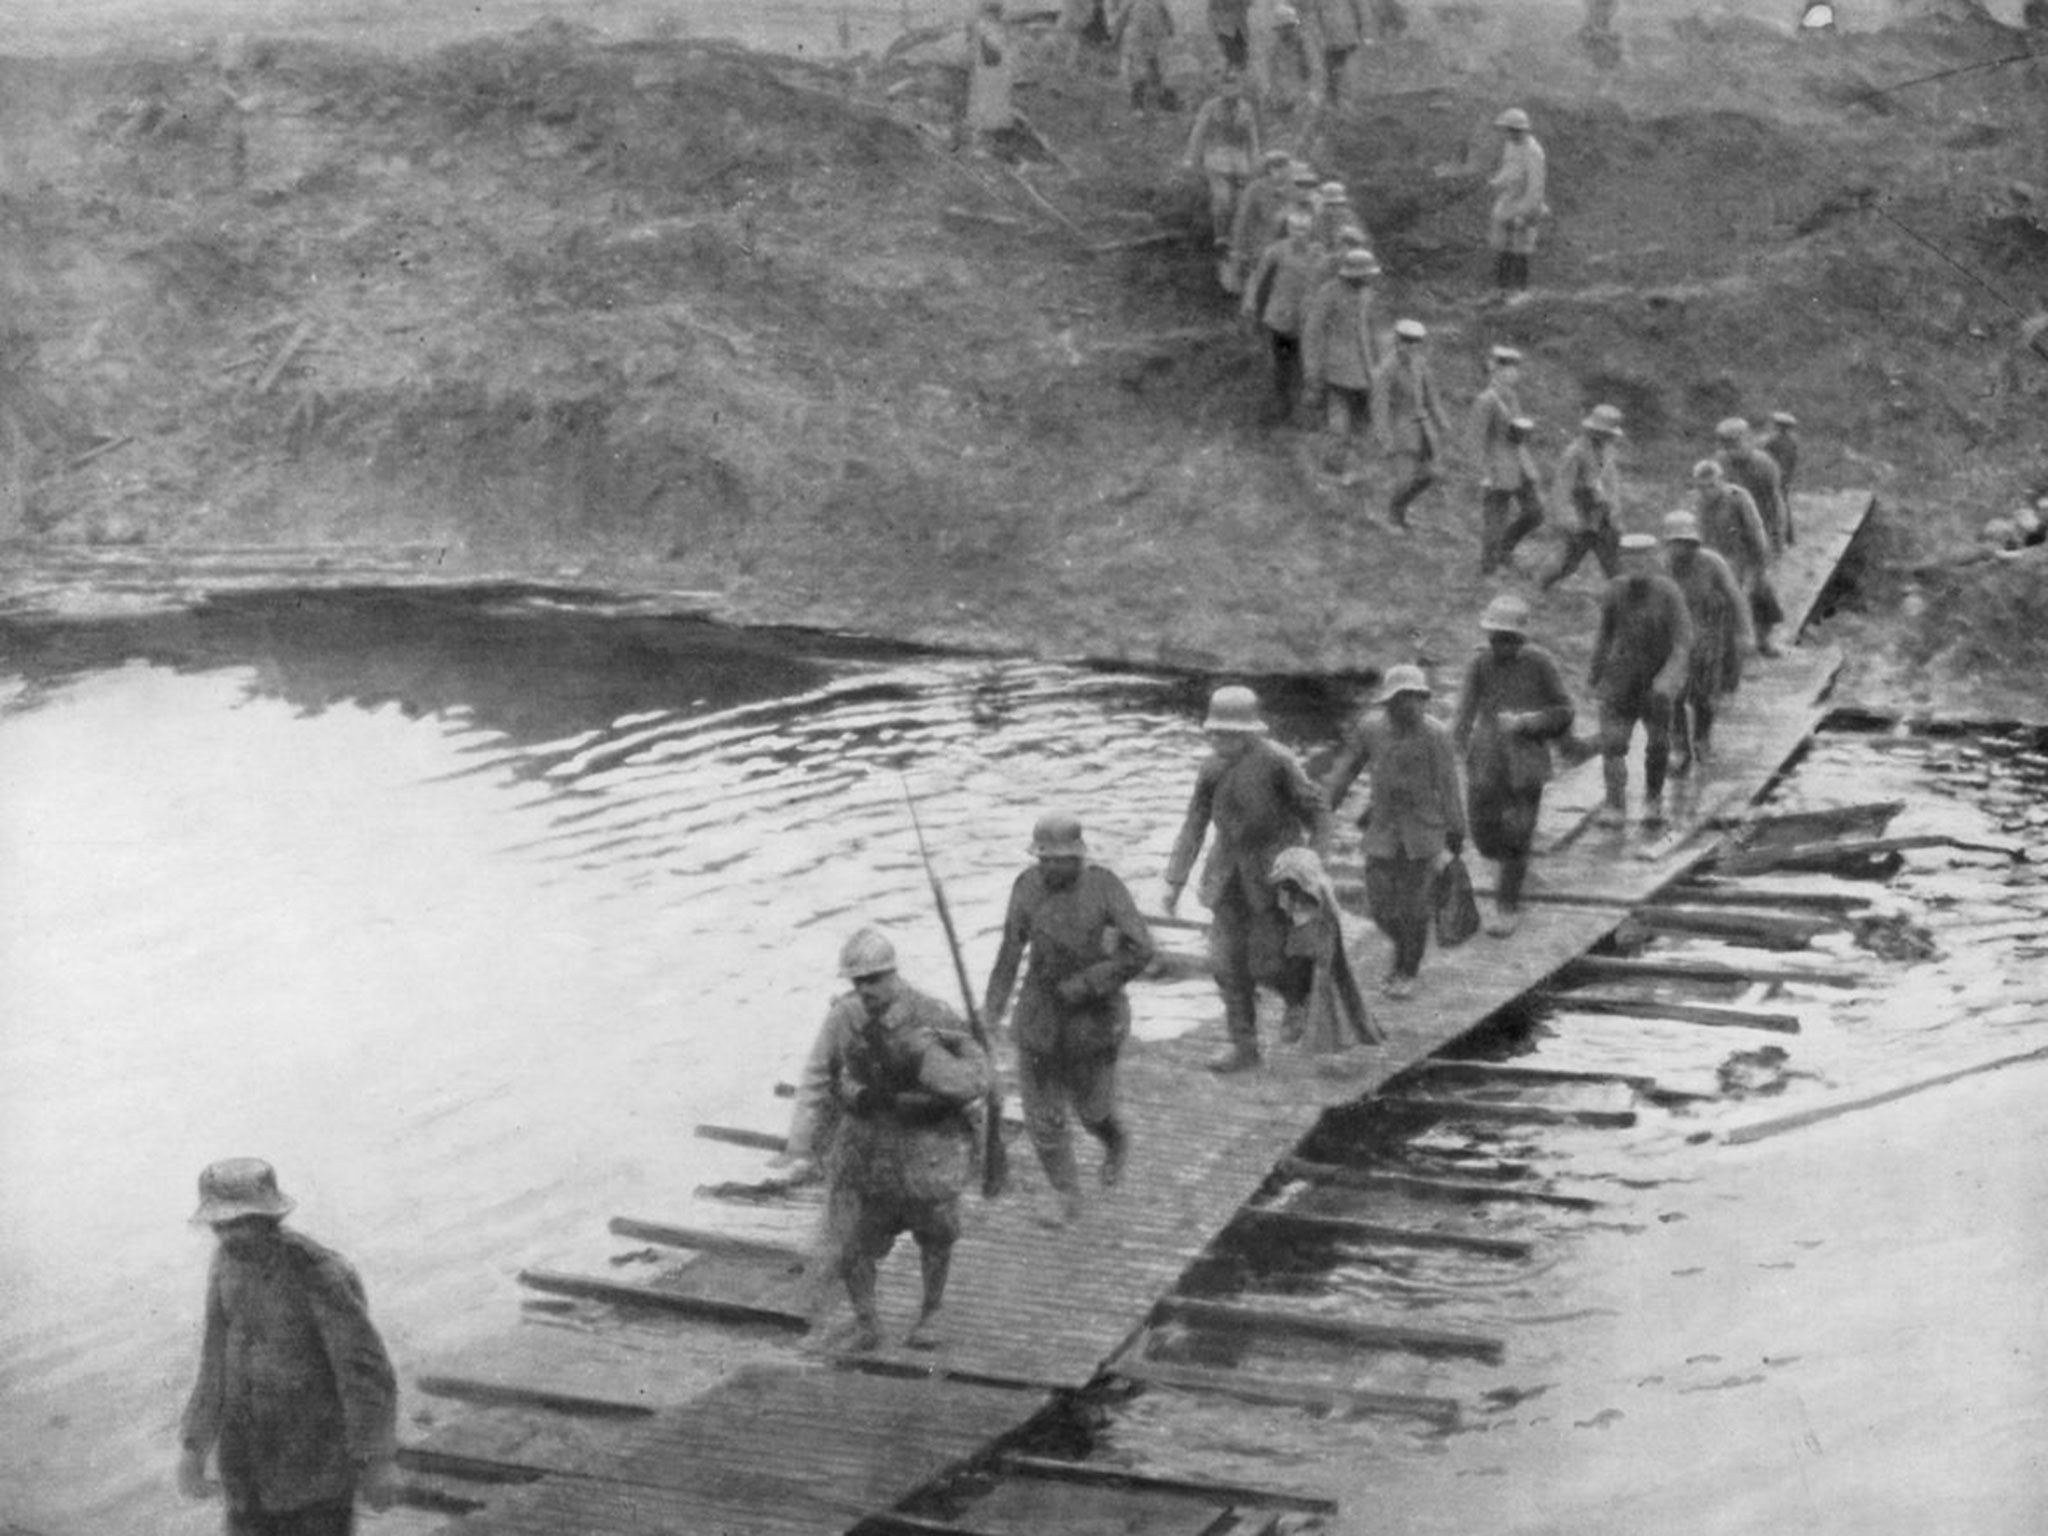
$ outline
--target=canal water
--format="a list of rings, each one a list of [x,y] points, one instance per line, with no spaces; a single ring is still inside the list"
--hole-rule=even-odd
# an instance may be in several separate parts
[[[951,975],[903,798],[914,793],[979,985],[1033,817],[1052,805],[1077,809],[1099,854],[1152,906],[1198,753],[1202,681],[906,652],[808,633],[744,634],[506,590],[456,598],[366,594],[226,599],[192,614],[0,628],[0,1520],[49,1536],[177,1536],[216,1528],[217,1512],[178,1503],[169,1477],[211,1239],[186,1225],[198,1169],[225,1155],[267,1156],[299,1203],[296,1222],[355,1261],[403,1373],[512,1323],[520,1267],[601,1268],[608,1214],[681,1212],[700,1183],[759,1177],[759,1154],[693,1138],[698,1122],[782,1128],[771,1085],[791,1079],[836,983],[833,956],[850,928],[874,920],[894,932],[908,972],[944,995]],[[1517,1155],[1605,1201],[1599,1212],[1521,1216],[1542,1255],[1505,1275],[1482,1259],[1344,1262],[1247,1281],[1368,1314],[1393,1306],[1508,1332],[1507,1366],[1412,1365],[1372,1386],[1459,1395],[1472,1409],[1458,1434],[1146,1394],[1108,1417],[1101,1453],[1161,1467],[1353,1468],[1408,1530],[1468,1529],[1443,1512],[1542,1509],[1501,1498],[1630,1414],[1659,1445],[1716,1383],[1793,1367],[1687,1359],[1667,1369],[1656,1412],[1577,1399],[1740,1308],[1729,1285],[1747,1238],[1817,1214],[1774,1181],[1741,1182],[1767,1155],[1699,1139],[1733,1120],[2021,1046],[2043,1011],[2029,985],[2048,892],[2024,863],[1948,850],[1919,855],[1881,897],[1932,934],[1944,958],[1910,963],[1843,953],[1877,979],[1846,994],[1794,987],[1774,1000],[1806,1021],[1788,1060],[1736,1073],[1746,1098],[1655,1109],[1628,1132],[1431,1127],[1405,1155]],[[1910,797],[1897,831],[1935,824],[2042,844],[2040,760],[2014,745],[1830,736],[1782,792],[1789,804]],[[1523,1041],[1543,1063],[1644,1065],[1675,1082],[1717,1083],[1735,1045],[1711,1031],[1559,1013]],[[1885,1246],[1789,1234],[1744,1276],[1794,1298],[1789,1269],[1846,1254],[1883,1266]],[[1305,687],[1272,695],[1280,733],[1312,755],[1330,747],[1345,700]],[[1165,1037],[1211,1020],[1214,992],[1200,981],[1144,986],[1138,1033]],[[1811,1359],[1841,1332],[1827,1296],[1788,1302],[1774,1350]],[[1882,1147],[1831,1170],[1830,1209],[1864,1211]],[[2004,1254],[2041,1259],[2039,1205],[1999,1212]],[[1945,1212],[1969,1194],[1914,1185],[1906,1205]],[[1690,1268],[1718,1303],[1686,1309],[1673,1276]],[[1868,1378],[1862,1360],[1835,1363],[1820,1389]],[[1705,1245],[1698,1264],[1670,1260],[1674,1233]],[[1307,1353],[1285,1369],[1358,1374]],[[1552,1403],[1595,1426],[1559,1433]]]

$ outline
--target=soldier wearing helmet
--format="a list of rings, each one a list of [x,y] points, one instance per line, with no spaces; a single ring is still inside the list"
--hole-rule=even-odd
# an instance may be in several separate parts
[[[1589,687],[1598,700],[1605,801],[1594,817],[1598,826],[1621,827],[1626,821],[1627,759],[1637,723],[1645,735],[1643,824],[1652,828],[1664,825],[1664,791],[1670,756],[1670,727],[1673,707],[1689,680],[1693,627],[1684,595],[1661,567],[1657,536],[1633,532],[1620,540],[1621,573],[1610,581],[1604,595],[1589,676]]]
[[[1694,510],[1705,546],[1721,555],[1744,592],[1751,611],[1751,624],[1745,628],[1763,655],[1776,654],[1769,633],[1783,613],[1767,570],[1772,551],[1766,525],[1749,490],[1729,478],[1720,459],[1710,458],[1699,461],[1691,471],[1696,495]]]
[[[240,1157],[210,1165],[199,1179],[200,1204],[192,1221],[212,1228],[218,1243],[208,1281],[200,1370],[182,1418],[178,1486],[188,1498],[224,1497],[228,1536],[259,1532],[343,1536],[353,1528],[355,1501],[377,1511],[389,1507],[395,1496],[397,1379],[370,1316],[357,1272],[341,1256],[282,1224],[294,1203],[282,1193],[269,1163]]]
[[[1514,347],[1495,345],[1488,354],[1486,387],[1476,399],[1472,410],[1473,434],[1482,476],[1482,525],[1479,574],[1486,576],[1505,565],[1512,568],[1515,548],[1545,521],[1539,477],[1528,446],[1536,424],[1522,414],[1517,396],[1523,355]]]
[[[1289,200],[1292,158],[1286,150],[1268,149],[1260,157],[1259,172],[1239,197],[1230,227],[1229,240],[1232,274],[1225,290],[1234,293],[1243,292],[1244,282],[1269,244],[1280,236]]]
[[[1533,134],[1529,113],[1518,107],[1505,110],[1494,121],[1504,140],[1501,163],[1487,184],[1495,194],[1490,215],[1489,242],[1495,253],[1495,287],[1503,295],[1526,292],[1529,285],[1529,259],[1536,247],[1539,225],[1550,213],[1546,199],[1547,159],[1542,146]]]
[[[1564,491],[1576,515],[1576,525],[1567,532],[1565,553],[1559,565],[1540,583],[1545,591],[1571,576],[1588,553],[1595,555],[1605,576],[1611,579],[1619,570],[1617,519],[1620,515],[1621,485],[1615,446],[1624,435],[1621,411],[1610,404],[1596,405],[1580,423],[1580,430],[1561,458],[1554,482]]]
[[[1303,390],[1302,335],[1322,253],[1311,237],[1311,215],[1299,209],[1286,213],[1283,237],[1270,243],[1260,255],[1245,288],[1241,306],[1245,316],[1256,320],[1269,345],[1275,398],[1274,420],[1282,426],[1293,421]]]
[[[1451,730],[1452,740],[1464,758],[1468,820],[1477,853],[1500,864],[1494,912],[1486,930],[1497,937],[1512,934],[1520,923],[1521,899],[1545,786],[1552,772],[1551,743],[1571,731],[1575,711],[1553,655],[1528,640],[1529,605],[1522,597],[1504,592],[1492,600],[1478,621],[1487,641],[1467,665]]]
[[[1290,964],[1285,949],[1287,922],[1270,879],[1274,859],[1282,849],[1304,843],[1327,848],[1330,819],[1324,799],[1295,757],[1271,741],[1253,690],[1234,684],[1214,691],[1204,725],[1212,753],[1203,763],[1165,873],[1165,912],[1171,917],[1205,840],[1215,832],[1200,882],[1200,899],[1211,908],[1210,950],[1224,1007],[1230,1050],[1209,1064],[1212,1070],[1230,1074],[1258,1066],[1261,1056],[1256,1020],[1256,989],[1262,985],[1278,991],[1292,1014],[1286,1030],[1292,1032],[1313,980],[1312,967]]]
[[[1183,163],[1189,169],[1200,169],[1208,185],[1211,239],[1217,254],[1219,282],[1227,292],[1234,292],[1237,273],[1231,238],[1240,201],[1245,195],[1261,156],[1261,126],[1258,105],[1246,90],[1240,73],[1227,72],[1216,93],[1198,109],[1187,141]]]
[[[1382,271],[1372,252],[1360,247],[1342,253],[1333,275],[1322,281],[1309,301],[1302,321],[1302,378],[1312,405],[1323,409],[1327,434],[1324,462],[1331,474],[1351,475],[1354,456],[1362,453],[1371,428],[1373,380],[1386,350],[1377,326],[1374,283]]]
[[[829,1184],[819,1271],[842,1279],[855,1315],[844,1345],[854,1353],[874,1350],[881,1340],[876,1298],[876,1266],[906,1230],[921,1250],[923,1296],[921,1312],[905,1342],[914,1348],[935,1348],[952,1250],[960,1231],[959,1196],[971,1176],[977,1134],[971,1112],[992,1083],[993,1067],[954,1011],[900,979],[894,946],[880,930],[866,926],[842,946],[838,970],[854,989],[832,1002],[803,1072],[786,1154],[802,1173],[821,1158]]]
[[[1729,561],[1704,541],[1703,520],[1688,509],[1668,513],[1663,524],[1665,570],[1684,596],[1694,631],[1686,686],[1675,702],[1670,773],[1684,776],[1696,761],[1704,765],[1711,755],[1713,728],[1721,701],[1737,692],[1745,653],[1753,642],[1750,600]]]
[[[1014,881],[997,956],[988,980],[983,1011],[992,1030],[1000,1027],[1014,993],[1019,1085],[1025,1124],[1054,1196],[1040,1218],[1044,1225],[1065,1226],[1080,1215],[1080,1189],[1067,1121],[1069,1108],[1105,1151],[1099,1178],[1106,1188],[1120,1182],[1131,1140],[1118,1108],[1116,1066],[1131,1025],[1126,985],[1145,969],[1155,953],[1151,934],[1124,883],[1111,871],[1090,861],[1080,821],[1057,812],[1038,819],[1029,850],[1035,862]]]

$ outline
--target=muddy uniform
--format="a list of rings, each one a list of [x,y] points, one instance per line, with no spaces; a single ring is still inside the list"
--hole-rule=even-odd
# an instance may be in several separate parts
[[[337,1254],[295,1231],[280,1228],[273,1240],[248,1253],[217,1252],[209,1275],[200,1373],[182,1417],[181,1438],[188,1452],[213,1450],[226,1500],[228,1536],[343,1536],[353,1528],[353,1498],[362,1469],[395,1455],[396,1381],[387,1353],[368,1316],[363,1286],[351,1266]]]
[[[1286,925],[1269,878],[1279,851],[1299,844],[1328,845],[1329,812],[1322,795],[1290,753],[1261,737],[1252,739],[1238,758],[1211,755],[1203,764],[1166,871],[1166,885],[1176,891],[1184,885],[1210,828],[1216,834],[1201,877],[1200,897],[1212,910],[1209,945],[1232,1044],[1256,1052],[1255,987],[1274,987],[1291,1007],[1305,1003],[1311,977],[1306,967],[1290,963],[1285,952]]]
[[[1372,419],[1372,392],[1374,373],[1381,364],[1382,344],[1374,328],[1375,295],[1370,284],[1330,276],[1317,288],[1308,306],[1302,329],[1303,377],[1309,390],[1323,395],[1334,460],[1362,442]]]
[[[992,1079],[986,1055],[949,1007],[903,984],[879,1021],[871,1020],[858,994],[844,994],[831,1004],[804,1070],[788,1145],[792,1158],[822,1158],[829,1182],[820,1269],[843,1277],[854,1296],[872,1298],[876,1266],[905,1230],[929,1256],[948,1254],[959,1233],[959,1195],[973,1173],[976,1131],[969,1109],[986,1094]]]
[[[1756,447],[1723,447],[1718,455],[1729,480],[1747,491],[1755,505],[1774,556],[1792,542],[1789,515],[1777,464],[1769,455]]]
[[[1424,718],[1411,730],[1400,729],[1383,713],[1374,713],[1357,729],[1333,766],[1328,795],[1330,805],[1337,808],[1361,771],[1371,768],[1370,803],[1360,819],[1368,904],[1374,921],[1394,946],[1390,974],[1397,979],[1416,976],[1426,950],[1430,916],[1428,895],[1431,874],[1445,851],[1463,846],[1466,824],[1451,736],[1441,724]]]
[[[1322,56],[1324,69],[1323,87],[1325,102],[1334,107],[1342,101],[1344,76],[1351,56],[1364,41],[1365,19],[1360,0],[1309,0],[1300,10],[1314,30]]]
[[[1786,546],[1795,543],[1791,517],[1794,482],[1799,461],[1800,444],[1791,431],[1781,426],[1777,428],[1760,443],[1760,451],[1769,456],[1779,470],[1780,487],[1786,514]]]
[[[1066,1126],[1069,1101],[1083,1126],[1103,1142],[1114,1164],[1119,1163],[1127,1137],[1118,1115],[1115,1064],[1131,1025],[1126,985],[1148,966],[1155,952],[1150,932],[1122,881],[1108,869],[1084,864],[1074,885],[1055,889],[1039,867],[1024,870],[1013,885],[998,955],[988,983],[984,1014],[993,1021],[1004,1015],[1022,962],[1025,974],[1013,1017],[1025,1124],[1052,1188],[1066,1193],[1076,1187],[1075,1161]]]
[[[1497,380],[1478,396],[1473,407],[1474,435],[1482,476],[1482,530],[1480,572],[1485,576],[1508,562],[1519,542],[1541,525],[1545,518],[1537,473],[1527,447],[1510,426],[1522,414],[1511,388]]]
[[[1504,144],[1501,163],[1487,184],[1496,195],[1490,211],[1489,244],[1495,252],[1526,258],[1535,251],[1541,219],[1547,211],[1547,157],[1535,135],[1523,133],[1509,137]]]
[[[1608,806],[1618,811],[1625,803],[1626,759],[1636,724],[1641,723],[1645,734],[1645,794],[1652,803],[1659,802],[1669,766],[1671,709],[1689,677],[1693,631],[1685,597],[1667,575],[1617,576],[1604,595],[1588,683],[1599,702],[1600,736]]]
[[[1542,582],[1546,589],[1568,578],[1589,553],[1594,555],[1604,574],[1611,579],[1619,571],[1619,533],[1615,520],[1620,508],[1620,476],[1614,448],[1608,441],[1582,433],[1568,446],[1559,465],[1557,483],[1577,514],[1577,526],[1570,531],[1562,564]]]
[[[1466,671],[1450,735],[1465,760],[1467,805],[1474,846],[1481,856],[1500,863],[1498,901],[1508,909],[1518,908],[1545,786],[1553,770],[1550,743],[1569,732],[1576,712],[1551,654],[1527,642],[1512,657],[1503,659],[1485,647],[1475,654]],[[1505,716],[1522,717],[1517,725],[1503,725]]]
[[[1287,168],[1283,165],[1275,173],[1254,177],[1237,202],[1229,232],[1230,256],[1234,273],[1232,292],[1243,292],[1250,273],[1270,245],[1284,234],[1283,221],[1288,204],[1289,190],[1285,178]]]
[[[1382,446],[1395,463],[1394,488],[1388,514],[1396,525],[1406,528],[1408,507],[1436,482],[1441,443],[1449,434],[1449,425],[1426,357],[1410,345],[1398,344],[1392,356],[1383,361],[1373,378],[1373,406]]]
[[[1713,549],[1683,542],[1666,545],[1666,571],[1684,596],[1694,632],[1686,687],[1676,702],[1673,733],[1676,764],[1682,769],[1709,750],[1719,699],[1733,695],[1741,680],[1743,656],[1754,643],[1749,599],[1728,562]]]
[[[1121,73],[1129,89],[1132,106],[1143,111],[1149,100],[1170,108],[1172,99],[1165,82],[1164,59],[1175,30],[1173,17],[1164,0],[1124,0],[1115,13],[1111,28],[1119,46]]]
[[[1243,71],[1249,61],[1249,0],[1208,0],[1207,12],[1210,29],[1218,45],[1227,71]]]
[[[1283,239],[1272,242],[1260,256],[1244,294],[1245,313],[1254,313],[1267,338],[1272,362],[1274,387],[1279,417],[1284,422],[1292,419],[1299,403],[1304,377],[1302,333],[1313,280],[1321,259],[1321,250],[1308,240]]]
[[[1208,186],[1212,240],[1225,254],[1221,271],[1226,291],[1231,291],[1234,269],[1227,254],[1240,198],[1245,194],[1260,155],[1261,132],[1257,109],[1246,96],[1222,94],[1203,104],[1194,121],[1186,147],[1186,159],[1201,168]]]

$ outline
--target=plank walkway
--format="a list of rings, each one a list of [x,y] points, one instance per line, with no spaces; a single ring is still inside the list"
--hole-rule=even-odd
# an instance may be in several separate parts
[[[652,1413],[585,1420],[577,1433],[525,1446],[500,1473],[504,1490],[456,1526],[462,1533],[695,1533],[740,1536],[841,1532],[890,1507],[1024,1425],[1060,1390],[1084,1387],[1137,1338],[1191,1264],[1259,1193],[1329,1107],[1361,1099],[1557,972],[1610,931],[1628,911],[1704,857],[1713,844],[1697,832],[1755,800],[1812,731],[1839,659],[1832,651],[1795,648],[1752,669],[1736,706],[1720,723],[1713,769],[1681,782],[1669,833],[1596,829],[1589,820],[1602,795],[1597,759],[1560,776],[1547,798],[1532,893],[1519,934],[1430,953],[1416,998],[1375,1004],[1391,1039],[1333,1065],[1281,1046],[1258,1073],[1220,1079],[1199,1068],[1220,1043],[1220,1031],[1130,1048],[1122,1081],[1135,1150],[1123,1188],[1096,1192],[1074,1227],[1049,1232],[1031,1219],[1043,1184],[1025,1143],[1015,1143],[1013,1194],[996,1202],[969,1201],[966,1232],[955,1253],[944,1346],[926,1354],[899,1345],[920,1296],[915,1250],[906,1240],[882,1269],[883,1350],[858,1362],[801,1362],[787,1346],[731,1347],[747,1363],[687,1403],[662,1403],[646,1379],[624,1403]],[[1797,634],[1870,506],[1866,495],[1805,496],[1798,503],[1803,539],[1777,570],[1788,638]],[[710,1264],[693,1283],[686,1265],[670,1284],[769,1310],[796,1308],[785,1288]],[[461,1421],[414,1452],[411,1465],[425,1473],[461,1464]]]

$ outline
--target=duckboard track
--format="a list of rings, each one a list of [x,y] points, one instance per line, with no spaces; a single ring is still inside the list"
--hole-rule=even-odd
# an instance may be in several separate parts
[[[696,1536],[955,1528],[887,1511],[939,1477],[992,1455],[1057,1397],[1094,1381],[1144,1329],[1181,1276],[1311,1132],[1326,1109],[1372,1097],[1386,1081],[1437,1052],[1598,943],[1632,909],[1711,854],[1727,821],[1759,797],[1815,727],[1841,658],[1833,649],[1798,645],[1754,667],[1717,729],[1718,758],[1683,782],[1662,832],[1594,828],[1602,788],[1597,758],[1560,775],[1548,792],[1524,921],[1517,935],[1433,954],[1421,996],[1377,1010],[1390,1038],[1339,1077],[1298,1052],[1276,1049],[1263,1070],[1221,1079],[1199,1068],[1218,1043],[1215,1032],[1128,1048],[1121,1082],[1135,1149],[1122,1187],[1057,1234],[1034,1224],[1028,1197],[972,1202],[948,1290],[946,1344],[932,1354],[895,1344],[918,1307],[916,1253],[904,1243],[882,1270],[883,1349],[855,1360],[759,1356],[761,1334],[801,1331],[796,1254],[741,1250],[680,1267],[662,1290],[726,1326],[725,1343],[697,1344],[696,1395],[676,1402],[685,1373],[666,1373],[659,1355],[566,1338],[552,1354],[512,1343],[474,1357],[469,1378],[452,1390],[476,1405],[402,1453],[418,1507],[463,1514],[444,1529],[464,1533],[691,1533]],[[1797,520],[1804,537],[1774,569],[1789,637],[1799,635],[1873,503],[1866,493],[1801,494]],[[1296,1470],[1284,1490],[1214,1489],[1206,1507],[1335,1508],[1335,1495]],[[623,1301],[652,1289],[556,1277],[543,1288]],[[448,1474],[489,1492],[479,1499],[433,1496]],[[703,1376],[705,1352],[720,1357],[716,1380]],[[1179,1500],[1202,1492],[1176,1483]]]

